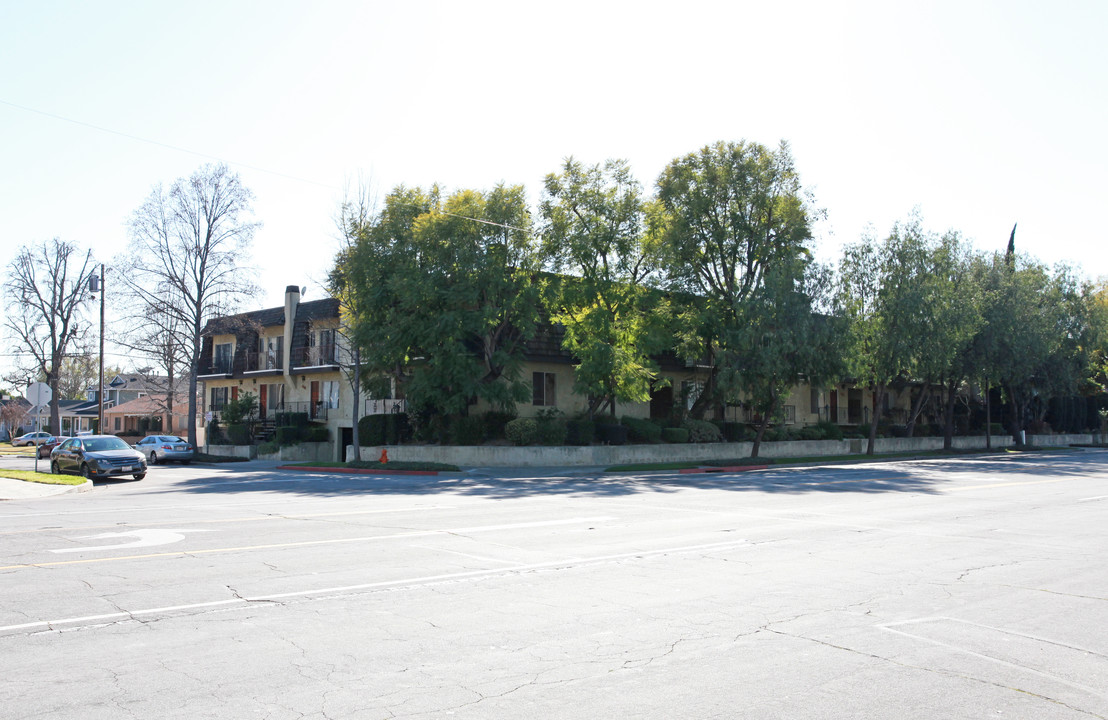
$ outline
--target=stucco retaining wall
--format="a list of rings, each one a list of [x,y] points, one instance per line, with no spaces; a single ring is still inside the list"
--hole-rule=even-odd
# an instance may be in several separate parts
[[[728,443],[545,447],[404,445],[387,447],[389,460],[451,463],[463,467],[527,467],[606,466],[622,464],[668,462],[702,462],[750,457],[752,442]],[[764,458],[850,455],[865,452],[867,441],[862,438],[845,440],[762,442],[759,455]],[[920,452],[943,449],[943,437],[920,438],[879,438],[876,442],[876,453]],[[1039,446],[1053,446],[1095,442],[1092,434],[1028,436],[1028,443]],[[954,449],[977,449],[986,447],[986,438],[982,436],[954,437]],[[378,460],[382,447],[362,447],[360,457],[364,460]],[[1014,442],[1007,435],[992,437],[992,448],[1010,447]],[[348,446],[348,457],[353,457],[353,446]]]

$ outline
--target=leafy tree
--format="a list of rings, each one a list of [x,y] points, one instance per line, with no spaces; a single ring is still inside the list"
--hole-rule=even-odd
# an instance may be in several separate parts
[[[671,162],[657,180],[662,242],[670,287],[688,298],[678,316],[680,355],[705,359],[713,369],[690,414],[701,418],[712,404],[736,388],[720,387],[718,365],[712,358],[721,350],[721,342],[741,326],[744,304],[763,288],[766,273],[781,263],[790,264],[807,255],[813,216],[809,198],[803,192],[787,142],[772,150],[760,144],[743,141],[736,143],[716,143]]]
[[[828,308],[832,289],[831,270],[804,259],[797,259],[791,263],[781,262],[767,271],[762,284],[756,288],[742,305],[737,326],[725,332],[721,344],[721,374],[725,379],[724,385],[740,389],[746,401],[762,417],[750,454],[756,458],[770,421],[777,419],[785,398],[800,376],[805,376],[813,384],[837,378],[842,372],[841,353],[837,343],[841,334],[839,317],[818,312]]]
[[[348,308],[364,372],[393,378],[415,411],[464,415],[475,398],[505,409],[530,396],[530,384],[521,380],[524,343],[537,326],[538,290],[530,280],[535,269],[535,251],[530,239],[530,221],[522,186],[499,186],[486,193],[463,189],[443,199],[437,187],[428,192],[399,187],[387,196],[380,214],[360,225],[354,246],[341,256],[332,275]]]
[[[130,256],[136,260],[121,278],[152,325],[154,336],[151,358],[165,358],[172,372],[180,348],[184,348],[189,379],[187,435],[190,443],[196,445],[197,378],[202,329],[209,319],[229,315],[242,300],[255,296],[257,288],[242,261],[260,224],[251,221],[253,194],[226,165],[204,165],[189,177],[177,179],[168,191],[157,185],[129,221]]]
[[[889,384],[898,378],[911,376],[912,365],[927,348],[920,348],[921,330],[929,322],[928,307],[927,243],[917,217],[905,223],[897,223],[888,237],[881,241],[871,236],[845,247],[840,265],[839,302],[847,320],[846,353],[849,374],[873,390],[873,403],[867,454],[874,454],[877,430]]]
[[[79,321],[81,311],[88,300],[86,289],[92,262],[91,250],[83,252],[74,244],[56,238],[37,246],[24,246],[9,264],[3,287],[6,311],[3,326],[11,338],[30,354],[30,363],[22,366],[16,376],[7,380],[21,384],[40,377],[53,390],[50,405],[50,432],[59,432],[61,427],[59,405],[63,365],[67,352],[82,338]]]
[[[548,281],[546,303],[550,320],[565,327],[563,346],[579,361],[575,369],[575,391],[587,395],[589,417],[606,404],[614,417],[617,402],[646,402],[649,398],[656,369],[650,354],[663,346],[658,326],[664,314],[659,294],[648,290],[648,283],[656,274],[656,258],[644,228],[644,210],[641,187],[623,161],[609,161],[603,165],[585,166],[571,158],[566,160],[560,173],[547,175],[540,211],[544,221],[542,250],[549,268],[560,275]]]

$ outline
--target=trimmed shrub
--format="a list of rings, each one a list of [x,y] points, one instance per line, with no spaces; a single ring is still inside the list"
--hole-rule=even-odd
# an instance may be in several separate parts
[[[668,427],[662,429],[662,438],[665,442],[674,444],[687,443],[689,440],[689,431],[683,428]]]
[[[629,440],[633,442],[646,443],[657,443],[661,441],[662,432],[662,428],[654,423],[648,420],[624,416],[621,420],[621,424],[627,427]]]
[[[508,422],[505,426],[505,434],[508,440],[518,446],[530,445],[535,443],[538,437],[539,431],[538,423],[535,419],[529,418],[520,418]]]
[[[273,415],[277,426],[289,426],[304,427],[308,426],[310,419],[308,413],[304,412],[278,412]]]
[[[595,426],[596,435],[596,439],[602,443],[610,445],[621,445],[626,444],[628,437],[629,431],[627,427],[616,423],[607,423],[597,422]]]
[[[484,425],[484,437],[490,440],[497,439],[505,439],[505,426],[511,421],[516,419],[516,415],[512,413],[497,411],[488,411],[481,417]]]
[[[280,426],[276,428],[275,440],[280,447],[294,445],[300,442],[302,435],[302,428],[298,426]]]
[[[833,440],[843,440],[843,431],[841,427],[836,424],[826,420],[820,422],[815,426],[821,430],[823,437],[822,439]]]
[[[258,445],[258,453],[260,454],[269,455],[277,453],[280,448],[279,444],[275,441],[266,441]]]
[[[359,421],[359,444],[364,447],[369,446],[392,445],[410,441],[411,437],[411,427],[406,413],[390,413],[392,414],[371,415],[363,416]]]
[[[320,425],[309,425],[305,434],[305,441],[310,442],[328,442],[330,435],[329,429],[326,426]]]
[[[245,424],[229,424],[226,429],[226,437],[231,445],[248,445],[253,443],[248,428]]]
[[[691,419],[687,419],[683,424],[683,428],[689,431],[689,442],[696,443],[720,442],[722,438],[720,430],[716,425],[708,421]]]
[[[742,423],[731,421],[726,421],[716,424],[720,429],[723,440],[727,442],[742,442],[747,440],[747,433],[746,426]]]
[[[484,418],[475,416],[455,416],[450,423],[450,444],[466,446],[479,445],[484,441],[486,424]]]
[[[541,445],[557,446],[564,445],[567,433],[566,421],[560,417],[545,417],[537,419],[537,440]]]
[[[566,422],[566,443],[570,445],[585,446],[592,444],[595,434],[595,423],[584,418],[575,418]]]

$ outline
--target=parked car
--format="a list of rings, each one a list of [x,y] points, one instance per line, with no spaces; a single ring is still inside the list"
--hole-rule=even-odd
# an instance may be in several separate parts
[[[194,448],[185,440],[177,436],[153,435],[145,438],[134,445],[134,449],[140,451],[148,460],[150,465],[154,465],[159,462],[173,460],[188,464],[194,457]]]
[[[53,436],[49,433],[40,431],[25,434],[12,440],[12,445],[16,447],[34,445],[38,445],[46,441]]]
[[[46,441],[39,445],[37,451],[38,458],[43,459],[49,457],[54,447],[69,439],[69,436],[52,436]]]
[[[109,435],[94,435],[92,436],[70,438],[53,449],[51,453],[51,471],[55,474],[67,473],[80,474],[87,478],[109,477],[130,474],[137,480],[144,479],[147,469],[146,458],[120,438]]]

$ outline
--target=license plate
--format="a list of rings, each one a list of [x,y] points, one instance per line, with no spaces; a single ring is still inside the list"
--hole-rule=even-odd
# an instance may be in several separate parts
[[[128,472],[132,471],[132,466],[124,466],[120,468],[122,472]]]

